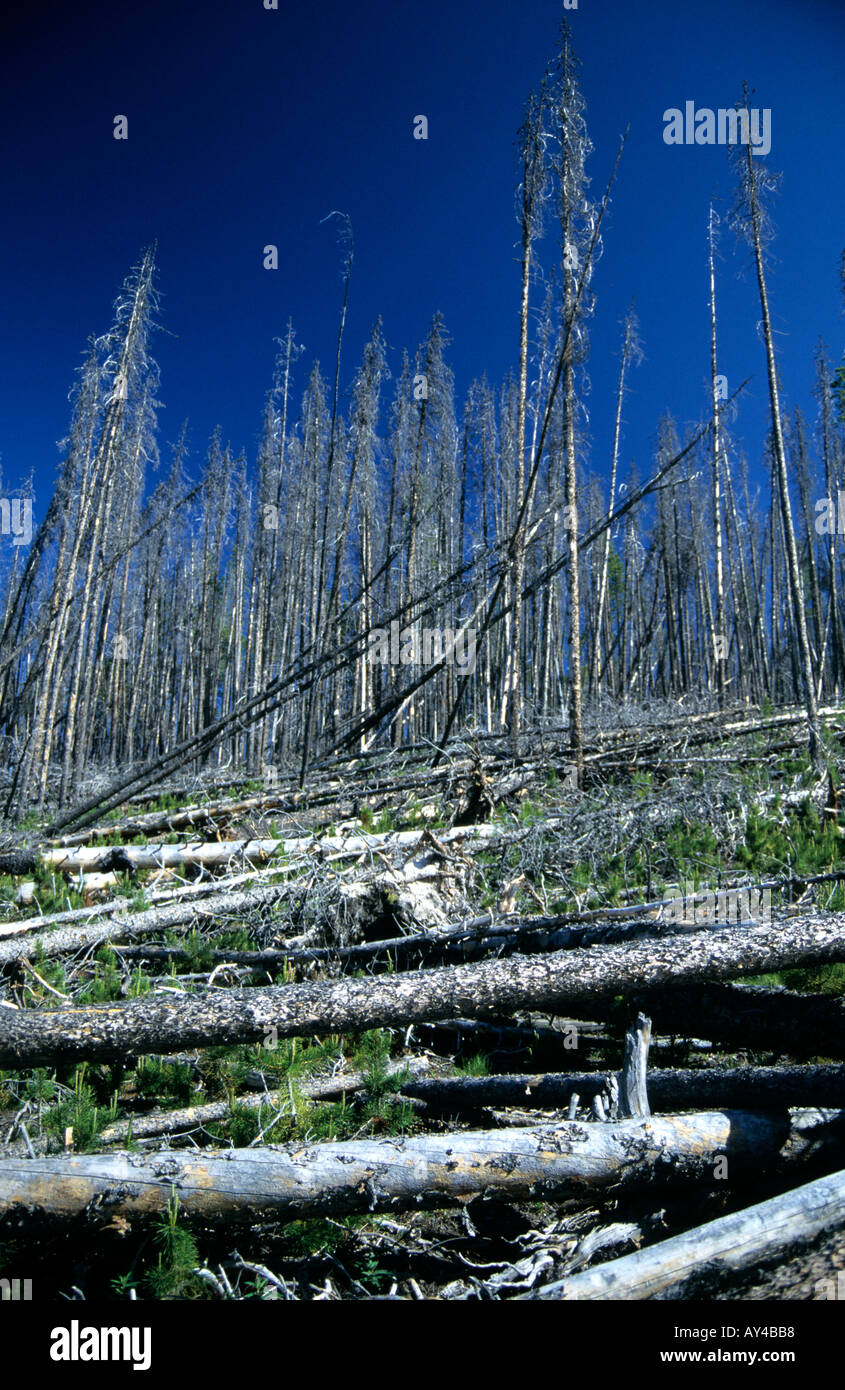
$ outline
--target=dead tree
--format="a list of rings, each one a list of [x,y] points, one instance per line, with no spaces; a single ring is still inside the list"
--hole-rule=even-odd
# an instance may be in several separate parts
[[[763,190],[773,184],[760,170],[749,138],[735,147],[740,174],[740,186],[734,223],[753,247],[760,301],[771,413],[773,457],[776,470],[792,611],[809,732],[809,751],[811,760],[818,773],[826,766],[817,706],[816,689],[807,627],[804,594],[789,493],[789,482],[782,424],[779,388],[763,255],[764,240],[768,230],[768,222],[762,200]],[[746,86],[740,116],[749,121]]]
[[[743,1112],[703,1113],[688,1118],[656,1117],[590,1124],[566,1121],[550,1126],[328,1143],[194,1153],[181,1150],[0,1160],[0,1233],[17,1228],[22,1216],[84,1221],[96,1225],[117,1215],[142,1221],[165,1213],[175,1188],[182,1216],[205,1221],[249,1222],[388,1210],[447,1207],[477,1194],[500,1200],[546,1200],[563,1197],[582,1204],[646,1183],[707,1183],[719,1159],[729,1152],[731,1166],[741,1171],[776,1158],[789,1128],[780,1119]]]
[[[0,1007],[0,1066],[32,1066],[86,1059],[104,1059],[212,1045],[256,1042],[270,1036],[316,1035],[477,1014],[482,1017],[526,1007],[564,1012],[591,1008],[621,993],[663,989],[845,958],[845,914],[798,917],[782,924],[696,933],[681,937],[558,952],[496,962],[325,983],[221,991],[206,995],[152,995],[117,1006],[41,1011]]]
[[[845,1171],[803,1185],[778,1197],[735,1212],[657,1244],[541,1288],[524,1297],[540,1299],[642,1300],[658,1296],[705,1297],[732,1275],[750,1269],[761,1269],[783,1259],[787,1252],[811,1243],[824,1233],[842,1229],[845,1222]]]

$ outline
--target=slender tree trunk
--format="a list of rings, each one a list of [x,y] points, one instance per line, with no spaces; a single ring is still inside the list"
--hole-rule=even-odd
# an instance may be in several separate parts
[[[778,383],[766,280],[763,259],[758,184],[750,140],[746,145],[747,174],[752,237],[761,307],[772,423],[774,457],[779,481],[781,511],[786,549],[787,571],[792,596],[804,697],[808,720],[810,760],[818,773],[826,765],[818,711],[801,576],[789,495],[789,483],[782,427]]]

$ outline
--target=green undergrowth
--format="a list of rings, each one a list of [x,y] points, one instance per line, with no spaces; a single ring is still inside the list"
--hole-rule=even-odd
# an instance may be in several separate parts
[[[798,753],[732,771],[721,804],[741,830],[739,842],[720,836],[713,824],[703,823],[688,813],[679,813],[670,825],[654,832],[647,817],[634,819],[631,838],[617,851],[561,864],[554,852],[555,841],[550,838],[548,854],[542,849],[528,857],[522,843],[476,853],[479,907],[496,907],[506,886],[515,911],[531,916],[539,910],[532,889],[541,892],[551,914],[563,914],[605,907],[623,907],[634,893],[640,901],[654,901],[669,893],[715,890],[738,878],[757,883],[771,879],[807,878],[845,867],[842,816],[833,816],[807,798],[795,806],[784,806],[783,791],[809,789],[817,780],[806,755]],[[539,826],[560,807],[560,777],[551,768],[544,788],[523,802],[516,817],[502,806],[495,818],[504,825]],[[808,992],[842,993],[843,974],[841,966],[827,965],[811,971],[795,970],[765,976],[765,982]],[[665,792],[659,772],[637,770],[612,782],[613,791],[622,791],[627,804],[656,799]],[[817,884],[814,903],[823,911],[845,911],[845,881]],[[797,899],[806,885],[770,890],[773,911]],[[756,734],[749,746],[765,754],[780,732]],[[713,773],[701,767],[686,775],[693,785],[707,787]],[[841,754],[831,731],[825,731],[829,752]],[[835,786],[842,778],[832,757],[831,770]],[[758,800],[761,793],[775,793],[763,807]]]
[[[44,1130],[60,1139],[71,1129],[74,1150],[78,1152],[90,1151],[96,1147],[96,1141],[99,1131],[116,1119],[118,1108],[118,1097],[114,1092],[109,1105],[97,1104],[97,1091],[88,1081],[88,1064],[82,1063],[76,1069],[72,1086],[64,1099],[60,1099],[47,1110],[44,1119]]]
[[[455,1070],[458,1075],[469,1077],[489,1075],[490,1071],[488,1059],[484,1054],[478,1053],[467,1058],[455,1066]]]
[[[74,887],[74,881],[65,879],[61,874],[55,873],[40,863],[36,863],[32,870],[16,878],[6,875],[0,876],[0,893],[8,902],[13,902],[22,881],[34,883],[33,900],[29,905],[15,904],[15,916],[22,919],[42,915],[50,915],[82,908],[85,904],[83,894]]]
[[[361,826],[365,833],[386,834],[401,828],[408,828],[406,824],[398,825],[393,811],[389,808],[383,808],[377,818],[373,809],[366,805],[361,808],[359,815]]]
[[[821,815],[817,807],[806,800],[786,815],[777,800],[766,813],[753,806],[749,811],[744,845],[740,845],[736,854],[736,865],[757,877],[809,876],[829,871],[843,864],[843,839],[840,826],[833,817]]]
[[[106,1125],[152,1108],[181,1108],[220,1099],[228,1102],[229,1114],[221,1121],[205,1126],[205,1141],[242,1148],[260,1136],[263,1143],[344,1139],[356,1134],[407,1134],[418,1126],[412,1106],[395,1094],[409,1073],[389,1073],[392,1033],[376,1028],[357,1038],[285,1038],[270,1046],[222,1046],[203,1049],[195,1063],[160,1057],[142,1057],[132,1064],[80,1064],[72,1068],[40,1069],[26,1073],[0,1070],[0,1104],[12,1106],[28,1099],[37,1106],[37,1118],[29,1123],[31,1133],[54,1139],[54,1147],[61,1147],[67,1129],[73,1129],[73,1146],[77,1152],[97,1150],[97,1136]],[[308,1079],[325,1075],[342,1062],[364,1074],[364,1089],[335,1101],[311,1101],[306,1094]],[[239,1103],[246,1084],[260,1073],[268,1090],[280,1092],[278,1101],[254,1110]],[[97,981],[107,985],[111,975],[107,963]]]
[[[218,1079],[230,1098],[230,1116],[207,1127],[215,1141],[228,1141],[237,1147],[248,1145],[260,1135],[263,1143],[307,1142],[340,1140],[363,1134],[400,1134],[412,1132],[418,1125],[412,1106],[395,1093],[408,1077],[407,1071],[391,1074],[388,1068],[392,1038],[388,1030],[370,1030],[345,1052],[342,1039],[308,1040],[287,1038],[268,1048],[236,1050],[234,1057],[229,1049],[210,1049],[218,1055],[213,1060],[221,1069]],[[335,1101],[311,1101],[304,1092],[309,1075],[325,1074],[327,1062],[338,1062],[342,1056],[365,1077],[363,1090]],[[240,1106],[235,1093],[251,1070],[261,1070],[268,1088],[280,1092],[278,1101],[257,1109]]]

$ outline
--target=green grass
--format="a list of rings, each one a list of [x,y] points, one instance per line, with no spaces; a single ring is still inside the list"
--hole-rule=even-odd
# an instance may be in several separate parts
[[[76,1002],[81,1005],[94,1004],[113,1001],[121,997],[123,978],[114,953],[110,948],[104,947],[96,952],[93,978],[80,990],[76,997]]]
[[[77,1067],[70,1097],[57,1103],[44,1116],[44,1128],[58,1138],[63,1138],[67,1129],[72,1128],[74,1151],[81,1152],[96,1148],[95,1142],[99,1131],[114,1121],[117,1115],[118,1103],[116,1094],[107,1108],[97,1104],[94,1088],[86,1079],[89,1064],[83,1063]]]
[[[192,1069],[188,1065],[159,1058],[144,1057],[139,1060],[132,1077],[134,1087],[140,1095],[148,1097],[165,1108],[170,1103],[180,1106],[189,1105],[201,1092],[196,1092]]]
[[[489,1075],[489,1063],[486,1056],[479,1053],[468,1058],[464,1061],[456,1065],[456,1073],[461,1076],[473,1077],[476,1076],[480,1077]]]

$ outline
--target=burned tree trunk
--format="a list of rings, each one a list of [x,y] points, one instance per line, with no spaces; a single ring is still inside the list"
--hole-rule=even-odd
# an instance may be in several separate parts
[[[689,1069],[654,1069],[647,1074],[648,1094],[653,1111],[666,1113],[707,1107],[761,1109],[806,1106],[845,1107],[845,1066],[813,1066],[809,1067],[761,1067]],[[601,1072],[563,1073],[499,1075],[478,1077],[428,1078],[410,1081],[400,1088],[401,1094],[424,1100],[427,1104],[444,1111],[493,1106],[516,1106],[536,1108],[556,1108],[566,1106],[574,1092],[586,1103],[607,1088],[607,1075]]]
[[[26,934],[26,922],[23,932],[9,940],[0,940],[0,966],[33,957],[40,952],[49,955],[95,947],[113,941],[160,932],[182,926],[197,925],[205,920],[241,913],[276,902],[290,892],[289,885],[265,885],[242,893],[227,892],[137,912],[119,912],[89,925],[59,925],[48,930]]]
[[[776,1157],[789,1129],[781,1120],[738,1112],[714,1113],[600,1124],[562,1123],[557,1126],[438,1135],[197,1153],[178,1150],[0,1161],[0,1233],[16,1229],[22,1216],[101,1221],[106,1217],[147,1218],[165,1212],[175,1188],[183,1216],[211,1220],[296,1219],[307,1216],[447,1206],[478,1193],[502,1200],[567,1198],[582,1202],[645,1181],[708,1181],[719,1157],[729,1156],[732,1168]]]
[[[220,1044],[255,1042],[267,1036],[318,1035],[446,1018],[465,1013],[485,1015],[530,1006],[560,1011],[593,1005],[624,992],[634,992],[845,958],[845,917],[841,914],[795,918],[783,924],[691,934],[685,937],[582,949],[420,972],[405,972],[368,979],[222,991],[207,995],[151,996],[126,1003],[68,1010],[32,1011],[0,1006],[0,1066],[37,1066],[49,1062],[107,1058]]]
[[[797,1188],[785,1194],[695,1228],[680,1235],[547,1286],[525,1297],[542,1299],[639,1300],[670,1294],[674,1298],[703,1296],[702,1279],[711,1284],[734,1272],[761,1267],[781,1258],[786,1251],[845,1225],[845,1172],[839,1172]]]
[[[653,1010],[662,1034],[672,1033],[707,1038],[715,1042],[757,1050],[785,1053],[792,1056],[845,1058],[845,999],[835,996],[806,995],[762,988],[709,983],[695,988],[648,993],[636,996],[641,1006]]]

